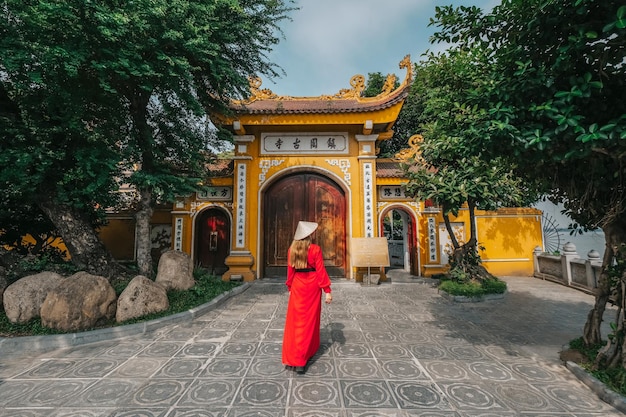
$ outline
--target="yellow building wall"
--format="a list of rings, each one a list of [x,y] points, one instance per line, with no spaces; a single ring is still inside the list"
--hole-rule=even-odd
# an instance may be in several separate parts
[[[133,261],[135,258],[135,218],[130,217],[117,217],[108,219],[108,224],[100,229],[98,233],[101,240],[105,246],[111,253],[114,258],[121,261]]]
[[[527,276],[533,276],[533,251],[535,247],[542,245],[541,211],[533,208],[505,208],[494,212],[476,211],[476,222],[478,246],[485,249],[479,251],[483,266],[492,274],[496,276],[514,275]],[[449,266],[441,261],[440,235],[439,229],[443,222],[443,215],[436,210],[429,211],[425,210],[419,218],[419,228],[421,272],[424,276],[432,276],[447,271]],[[465,238],[469,239],[470,229],[469,210],[461,209],[457,217],[450,216],[451,222],[463,224]],[[436,261],[430,260],[431,239],[435,240],[436,256]],[[435,229],[434,236],[429,230],[429,218],[434,219]]]
[[[98,230],[98,235],[105,246],[111,253],[114,258],[121,261],[135,261],[135,229],[136,223],[134,217],[130,215],[114,214],[107,218],[108,224]],[[171,226],[172,222],[172,215],[170,209],[155,209],[151,221],[151,226],[164,225]]]
[[[533,276],[533,251],[537,246],[542,247],[541,210],[529,208],[508,208],[492,212],[486,212],[478,213],[476,221],[479,245],[486,248],[480,253],[483,264],[489,272],[497,276],[508,275]]]

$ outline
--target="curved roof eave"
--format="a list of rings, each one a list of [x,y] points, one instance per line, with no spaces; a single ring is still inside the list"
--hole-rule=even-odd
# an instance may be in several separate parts
[[[260,89],[261,83],[259,78],[251,79],[251,95],[248,99],[239,101],[232,101],[230,105],[233,115],[227,119],[235,120],[238,116],[271,115],[309,115],[363,113],[383,111],[403,102],[409,94],[409,88],[413,79],[413,70],[409,54],[399,64],[399,68],[405,68],[407,72],[404,81],[395,89],[396,78],[393,74],[388,75],[382,92],[374,97],[362,97],[362,93],[365,87],[365,78],[361,75],[354,75],[351,80],[352,89],[343,89],[335,95],[324,95],[316,97],[301,97],[279,96],[268,89]]]

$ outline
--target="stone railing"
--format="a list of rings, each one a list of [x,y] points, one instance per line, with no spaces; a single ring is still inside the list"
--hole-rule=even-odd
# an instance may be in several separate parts
[[[534,264],[534,276],[540,278],[560,283],[567,286],[575,287],[588,292],[593,293],[597,287],[597,283],[602,267],[602,259],[597,251],[591,250],[587,255],[588,260],[580,258],[573,243],[567,242],[563,247],[562,255],[553,255],[542,252],[541,248],[536,247],[533,254]]]

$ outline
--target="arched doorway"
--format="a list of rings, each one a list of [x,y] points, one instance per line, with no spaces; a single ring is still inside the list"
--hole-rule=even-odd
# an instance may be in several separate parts
[[[346,200],[344,191],[335,183],[324,176],[314,173],[299,173],[283,177],[270,186],[264,195],[263,214],[264,227],[263,240],[263,273],[265,277],[286,277],[287,252],[299,220],[318,222],[319,226],[314,236],[314,240],[322,249],[326,268],[330,276],[345,277],[346,265]]]
[[[228,268],[225,264],[225,260],[229,253],[230,243],[230,220],[226,213],[222,210],[217,208],[210,208],[201,212],[198,216],[196,221],[195,240],[195,261],[197,265],[207,269],[214,275],[222,275]]]
[[[387,237],[389,251],[390,263],[390,269],[401,269],[408,272],[412,275],[419,276],[419,257],[417,245],[416,221],[411,213],[402,207],[393,207],[383,213],[381,221],[381,236]]]

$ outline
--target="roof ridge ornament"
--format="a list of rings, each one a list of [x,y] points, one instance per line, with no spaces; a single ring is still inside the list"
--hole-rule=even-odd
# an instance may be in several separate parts
[[[399,64],[399,69],[406,69],[406,75],[404,81],[395,89],[397,77],[393,74],[388,74],[384,83],[381,93],[374,97],[363,97],[362,94],[365,89],[365,84],[366,80],[364,76],[359,74],[353,76],[350,80],[351,88],[342,89],[334,95],[322,95],[314,97],[284,96],[280,96],[276,94],[271,90],[267,88],[261,89],[262,81],[260,77],[256,76],[249,77],[250,91],[250,95],[247,99],[241,100],[234,100],[233,103],[238,104],[248,104],[258,100],[275,100],[279,101],[298,100],[355,100],[359,102],[374,102],[383,99],[404,88],[412,82],[413,76],[413,66],[410,59],[410,55],[406,55]]]
[[[395,158],[399,159],[401,162],[408,163],[412,161],[417,161],[422,162],[424,161],[421,155],[421,145],[424,139],[421,134],[415,134],[408,139],[408,147],[403,149],[396,153]]]

